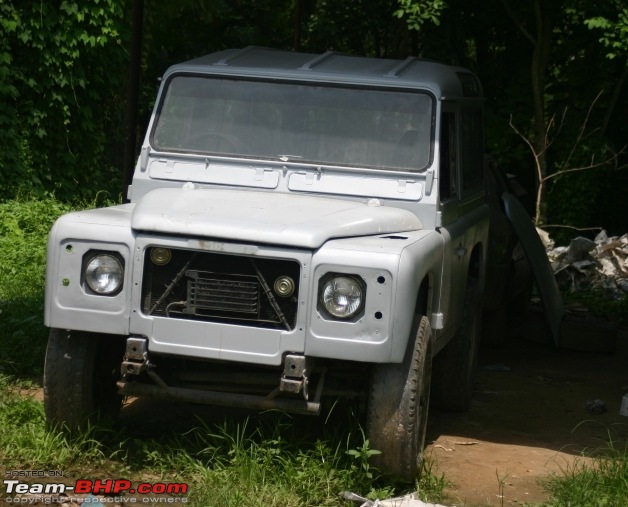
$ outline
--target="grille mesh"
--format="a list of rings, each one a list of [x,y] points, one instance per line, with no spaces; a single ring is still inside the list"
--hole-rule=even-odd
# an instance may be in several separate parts
[[[254,315],[259,315],[259,284],[256,277],[249,277],[234,275],[220,275],[208,272],[188,271],[187,275],[190,279],[188,283],[188,302],[196,311],[207,310],[214,310],[248,313]]]
[[[170,262],[162,267],[150,261],[150,248],[145,252],[142,287],[142,312],[148,315],[180,319],[235,323],[241,325],[280,329],[295,328],[297,315],[297,297],[299,289],[300,266],[297,261],[200,252],[176,249],[171,250],[172,256]],[[295,283],[296,288],[293,296],[285,298],[274,295],[275,309],[264,291],[261,276],[270,288],[279,276],[289,276]],[[286,323],[279,317],[278,313],[283,313]]]

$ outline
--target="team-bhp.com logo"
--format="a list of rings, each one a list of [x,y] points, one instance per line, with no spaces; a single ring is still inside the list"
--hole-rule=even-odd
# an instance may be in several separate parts
[[[15,496],[6,498],[7,502],[17,504],[23,503],[19,495],[62,495],[66,496],[83,495],[115,495],[116,497],[124,495],[151,495],[151,497],[127,497],[123,500],[116,498],[118,502],[131,503],[186,503],[187,499],[181,496],[188,493],[188,485],[184,483],[141,483],[134,485],[131,481],[124,479],[89,480],[85,479],[78,479],[73,486],[61,483],[25,483],[18,479],[6,479],[3,481],[5,488],[5,494]]]

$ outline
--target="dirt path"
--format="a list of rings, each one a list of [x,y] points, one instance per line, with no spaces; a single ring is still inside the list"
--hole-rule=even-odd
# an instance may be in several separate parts
[[[448,491],[452,502],[457,506],[475,507],[517,505],[547,500],[547,494],[538,483],[539,479],[569,466],[576,458],[607,446],[610,436],[625,441],[628,437],[628,418],[618,415],[622,397],[628,390],[628,333],[623,329],[619,334],[616,353],[610,354],[557,350],[527,340],[515,339],[505,348],[481,351],[478,379],[471,410],[467,413],[455,414],[432,411],[428,429],[428,454],[432,456],[439,469],[453,485]],[[585,408],[586,401],[604,399],[608,411],[595,416]]]

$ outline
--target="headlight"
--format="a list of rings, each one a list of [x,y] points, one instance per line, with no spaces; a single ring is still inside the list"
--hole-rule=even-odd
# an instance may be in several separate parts
[[[112,254],[99,253],[91,257],[85,265],[84,278],[88,286],[94,293],[102,295],[111,295],[119,291],[122,286],[124,270],[120,259]]]
[[[365,290],[363,285],[357,278],[350,276],[337,275],[330,278],[323,283],[319,295],[320,302],[324,308],[330,315],[339,319],[348,319],[359,313],[362,309],[365,296]]]

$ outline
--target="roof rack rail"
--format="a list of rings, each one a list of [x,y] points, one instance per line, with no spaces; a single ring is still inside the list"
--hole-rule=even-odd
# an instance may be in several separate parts
[[[237,59],[244,56],[252,51],[262,49],[267,49],[257,46],[252,45],[244,48],[240,50],[236,51],[216,62],[214,65],[228,65]]]
[[[386,72],[385,77],[398,77],[416,62],[419,58],[411,56],[402,61],[387,73]]]
[[[300,70],[312,70],[321,65],[339,53],[332,51],[328,51],[317,56],[308,62],[299,67]]]

